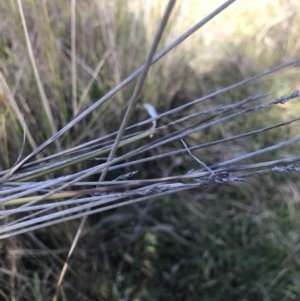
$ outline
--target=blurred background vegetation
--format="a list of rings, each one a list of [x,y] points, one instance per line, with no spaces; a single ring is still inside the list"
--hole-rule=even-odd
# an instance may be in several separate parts
[[[61,300],[300,300],[299,176],[281,176],[273,174],[257,177],[243,184],[228,186],[213,186],[206,189],[197,189],[146,203],[124,207],[89,217],[84,232],[71,259],[61,292]],[[26,123],[26,143],[23,155],[28,154],[55,132],[42,101],[43,96],[48,103],[56,128],[61,128],[143,64],[167,1],[116,0],[112,1],[95,0],[77,1],[75,8],[76,49],[77,65],[72,65],[69,52],[72,47],[71,1],[59,0],[40,1],[24,0],[22,4],[34,56],[44,95],[40,91],[28,54],[24,33],[16,0],[5,0],[0,2],[0,161],[1,171],[10,168],[18,158],[23,142],[22,115]],[[297,57],[300,52],[300,4],[298,0],[280,1],[263,0],[236,2],[158,62],[152,66],[138,103],[150,103],[161,113]],[[75,220],[1,241],[0,300],[52,300],[61,269],[80,222]],[[46,151],[50,153],[80,144],[118,129],[134,86],[130,84],[82,121]],[[276,122],[300,115],[299,103],[294,102],[253,117],[249,115],[221,126],[215,130],[190,135],[188,141],[191,146],[198,141],[210,141],[256,129],[272,121]],[[299,87],[299,67],[289,68],[210,100],[205,104],[226,104],[263,92],[271,92],[276,96],[282,96]],[[215,0],[210,1],[178,0],[159,47],[159,51],[223,2]],[[296,135],[298,124],[285,128],[280,128],[268,134],[242,140],[215,150],[214,154],[201,150],[194,153],[210,164],[259,149]],[[192,168],[196,161],[187,155],[149,164],[140,174],[144,178],[173,175]],[[286,158],[298,153],[297,144],[276,153],[268,153],[264,159]],[[144,119],[148,116],[141,107],[136,107],[131,123]],[[180,147],[179,142],[168,146],[170,150]],[[79,171],[84,166],[76,165],[70,172]],[[124,171],[140,170],[138,165]],[[119,175],[114,174],[107,176],[112,179]],[[130,151],[133,145],[121,151]]]

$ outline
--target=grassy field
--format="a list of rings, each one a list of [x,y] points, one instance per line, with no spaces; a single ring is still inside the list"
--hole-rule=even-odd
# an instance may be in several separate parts
[[[299,174],[290,172],[274,173],[251,176],[247,181],[223,185],[216,183],[175,193],[90,215],[85,222],[80,238],[68,262],[68,268],[58,292],[57,285],[61,272],[81,222],[79,218],[4,238],[0,242],[0,300],[55,300],[56,292],[59,300],[267,300],[300,300]],[[143,65],[168,1],[89,1],[35,1],[5,0],[0,3],[0,156],[1,176],[40,145]],[[286,62],[297,59],[300,48],[298,29],[300,24],[300,1],[263,1],[237,1],[174,49],[151,67],[129,122],[133,126],[149,117],[142,104],[150,103],[160,115]],[[135,155],[134,160],[142,160],[184,148],[179,138],[168,143],[150,147],[195,127],[250,107],[252,103],[237,107],[223,116],[212,113],[180,122],[179,120],[213,107],[229,105],[262,93],[272,93],[254,104],[259,105],[290,94],[299,87],[299,63],[235,88],[157,120],[159,131],[152,137],[144,136],[118,149],[116,154],[119,158],[145,145],[145,151]],[[104,140],[83,149],[79,154],[111,146],[116,136],[107,136],[118,131],[136,83],[134,80],[71,128],[32,159],[40,160],[102,137]],[[184,140],[191,147],[231,137],[298,118],[300,110],[297,98],[286,103],[268,106],[265,110],[256,110],[185,136]],[[196,150],[192,154],[209,166],[263,149],[298,136],[298,121],[268,131]],[[136,171],[129,179],[140,180],[186,175],[190,170],[203,168],[187,152],[145,162],[136,161],[131,165],[123,165],[108,172],[105,180],[110,181]],[[189,1],[177,1],[158,46],[160,51],[220,5],[223,1]],[[12,194],[20,182],[37,183],[79,173],[107,160],[107,153],[92,157],[38,174],[19,179],[22,169],[0,184]],[[243,160],[243,164],[252,164],[298,156],[299,142]],[[5,210],[18,207],[5,204],[1,208],[3,225],[10,225],[15,219],[21,222],[25,215],[5,216]],[[57,161],[25,166],[23,173],[74,157],[63,157]],[[150,127],[142,124],[126,133],[126,137],[144,132]],[[31,200],[56,188],[55,184],[30,195]],[[72,206],[63,204],[52,209],[52,213],[61,212]],[[86,181],[97,182],[100,173],[94,173]]]

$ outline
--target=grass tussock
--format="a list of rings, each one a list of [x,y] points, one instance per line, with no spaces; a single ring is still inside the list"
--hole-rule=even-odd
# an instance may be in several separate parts
[[[259,1],[249,4],[236,1],[151,66],[139,93],[134,97],[146,59],[169,1],[32,1],[6,0],[0,3],[0,86],[0,155],[1,247],[0,296],[5,300],[164,300],[298,300],[300,296],[298,262],[299,235],[298,148],[299,100],[298,85],[299,52],[300,44],[297,29],[300,21],[298,1]],[[221,1],[190,1],[177,1],[157,45],[157,53],[162,53],[175,40],[221,5]],[[133,108],[127,123],[123,119],[131,100]],[[119,127],[124,122],[124,135]]]

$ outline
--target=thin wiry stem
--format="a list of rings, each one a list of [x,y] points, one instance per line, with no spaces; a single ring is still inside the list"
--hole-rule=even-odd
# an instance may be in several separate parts
[[[300,59],[297,59],[278,66],[274,68],[249,78],[238,83],[223,89],[217,91],[201,98],[193,101],[180,107],[179,108],[182,109],[205,100],[213,97],[242,85],[266,75],[277,71],[292,65],[299,62],[300,60]],[[155,118],[152,118],[142,122],[140,122],[136,125],[128,127],[128,130],[134,128],[134,127],[143,125],[158,119],[177,112],[178,108],[176,108],[165,113],[159,115]],[[11,170],[13,171],[8,172],[4,178],[9,177],[7,176],[11,174],[16,171],[15,170]],[[116,131],[116,133],[112,133],[106,136],[107,137],[112,136],[117,133]],[[106,138],[104,137],[103,137],[96,141],[99,141]],[[92,142],[88,142],[87,144],[92,144]],[[63,152],[66,153],[67,151]]]
[[[84,70],[95,79],[98,80],[100,80],[100,77],[99,77],[97,72],[95,70],[95,73],[91,67],[90,67],[82,60],[77,56],[76,55],[75,59],[78,65],[80,65],[83,69]],[[71,57],[72,57],[72,51],[57,39],[54,39],[55,43],[66,53]],[[96,69],[97,71],[97,68]]]
[[[285,126],[297,121],[300,121],[300,117],[288,121],[277,124],[273,126],[267,127],[252,131],[242,134],[214,141],[190,147],[190,150],[193,150],[200,149],[219,144],[221,144],[250,136],[271,130],[280,127]],[[186,149],[181,149],[179,150],[171,151],[166,153],[153,156],[137,160],[135,160],[121,164],[115,165],[110,168],[110,170],[115,170],[120,169],[131,166],[132,165],[136,165],[151,161],[157,160],[168,157],[182,154],[186,152]]]
[[[251,97],[229,105],[220,105],[196,112],[191,113],[191,107],[201,103],[210,98],[236,88],[260,77],[299,62],[298,59],[281,65],[206,96],[141,122],[123,128],[123,133],[118,146],[125,145],[129,142],[144,141],[142,146],[108,162],[89,168],[84,169],[79,172],[52,180],[48,180],[37,182],[27,182],[41,176],[90,159],[112,152],[114,137],[118,136],[118,132],[112,133],[89,142],[50,156],[44,159],[24,164],[17,174],[11,176],[7,179],[2,179],[0,192],[2,204],[8,209],[0,212],[1,217],[10,218],[6,224],[1,227],[2,237],[14,235],[80,217],[84,217],[77,236],[73,243],[74,247],[88,215],[133,203],[141,199],[145,200],[195,187],[204,187],[212,183],[222,184],[240,182],[251,176],[263,174],[270,172],[283,172],[298,171],[297,167],[278,167],[267,169],[261,168],[300,161],[299,157],[245,165],[237,165],[240,161],[272,151],[300,141],[299,137],[278,143],[272,146],[210,166],[183,175],[167,177],[157,177],[151,180],[126,180],[106,182],[102,181],[96,182],[88,181],[88,177],[107,170],[114,170],[188,152],[201,164],[197,158],[190,151],[215,145],[258,134],[300,120],[300,117],[274,125],[239,135],[197,145],[190,148],[184,143],[185,148],[152,156],[149,150],[158,149],[167,144],[173,143],[191,134],[210,128],[248,113],[264,110],[272,105],[280,104],[299,96],[297,90],[287,96],[253,106],[253,102],[268,96],[267,94]],[[160,119],[162,125],[157,128],[142,132],[138,127]],[[149,152],[150,156],[144,159],[132,160],[135,156]],[[18,208],[12,209],[8,206],[18,201]],[[242,171],[251,169],[255,171],[241,175]],[[60,209],[57,213],[56,210],[63,205],[71,207]],[[149,143],[148,136],[155,134]],[[92,185],[98,188],[85,188]],[[175,116],[181,111],[181,117]],[[72,186],[69,192],[65,189]],[[165,135],[165,129],[170,133]],[[174,120],[166,118],[172,116]],[[127,135],[122,137],[126,130]],[[234,177],[234,172],[239,175]],[[28,181],[23,183],[18,181]],[[43,165],[46,161],[50,162]]]
[[[118,131],[118,133],[107,160],[108,164],[112,160],[116,152],[120,142],[122,138],[132,112],[145,80],[150,67],[159,42],[166,26],[172,10],[175,4],[176,0],[170,0],[167,7],[163,17],[160,25],[155,36],[148,55],[143,69],[139,77],[131,98],[130,98],[126,112]],[[101,173],[100,181],[103,181],[107,173],[109,166],[109,164]]]
[[[211,169],[218,169],[232,164],[243,160],[251,158],[255,156],[262,155],[260,154],[268,153],[275,150],[295,143],[300,141],[300,137],[298,137],[279,143],[278,143],[272,146],[261,149],[257,151],[240,156],[226,161],[221,163],[210,166]]]
[[[299,97],[297,91],[285,97],[282,97],[270,102],[249,108],[240,112],[225,117],[208,124],[206,124],[190,131],[185,132],[177,135],[168,139],[164,139],[164,140],[157,143],[152,144],[148,147],[142,147],[136,150],[129,152],[125,155],[120,157],[113,160],[113,163],[116,163],[131,157],[136,154],[141,153],[147,150],[155,148],[168,142],[176,140],[182,138],[190,133],[194,132],[233,118],[241,115],[245,113],[257,111],[260,109],[265,108],[272,104],[283,103],[295,97]],[[57,181],[56,184],[60,182],[65,184],[53,190],[42,197],[35,200],[39,201],[46,197],[63,189],[74,183],[83,179],[90,175],[94,174],[100,171],[104,167],[109,165],[107,163],[103,163],[103,164],[86,170],[79,173],[68,176],[68,179],[74,179],[67,183],[65,182],[67,178],[62,178]],[[39,190],[38,186],[36,188],[21,192],[2,199],[1,201],[4,202],[10,200],[14,198],[18,198],[29,194]],[[45,185],[41,185],[40,188],[45,188],[50,187],[51,184],[47,184]],[[278,146],[275,148],[281,148],[284,144]],[[298,140],[294,140],[289,143],[293,143]],[[269,150],[268,148],[265,152]]]
[[[92,105],[79,115],[46,141],[37,148],[4,176],[6,179],[10,176],[23,166],[27,162],[60,137],[80,121],[102,104],[109,99],[133,80],[142,72],[144,66],[142,66],[121,83]],[[236,0],[227,1],[198,23],[182,35],[168,46],[158,53],[153,59],[152,64],[160,59],[170,51],[181,43],[196,31],[207,23],[224,10]]]
[[[256,175],[262,175],[271,172],[295,172],[300,173],[300,168],[294,165],[288,166],[276,166],[270,169],[257,170],[253,172],[242,174],[237,177],[228,176],[229,171],[221,171],[218,173],[219,177],[207,177],[202,180],[198,180],[195,177],[196,183],[190,184],[177,183],[169,184],[160,184],[156,186],[145,188],[139,191],[135,191],[124,193],[119,196],[115,195],[92,197],[90,198],[90,202],[84,205],[51,214],[27,221],[16,224],[12,224],[4,229],[0,231],[4,235],[0,235],[0,239],[23,233],[29,231],[42,228],[59,223],[85,216],[87,214],[93,214],[120,207],[147,200],[164,196],[164,195],[172,193],[186,190],[198,187],[205,187],[213,182],[220,184],[240,182],[244,181],[247,178]],[[147,195],[138,198],[120,202],[99,208],[94,208],[102,204],[106,204],[136,193]],[[277,162],[286,162],[299,161],[300,157],[286,159],[270,162],[270,166]],[[263,165],[267,166],[266,162],[263,164],[253,164],[253,166],[243,166],[240,170],[259,167]],[[87,212],[75,213],[83,210],[84,209],[91,209]],[[185,178],[192,177],[195,175],[190,174],[185,176]],[[75,214],[68,216],[73,213]]]
[[[86,156],[87,159],[91,159],[94,157],[88,157],[93,154],[97,154],[94,156],[99,156],[102,150],[105,150],[104,144],[101,149],[101,144],[98,144],[102,141],[117,134],[119,132],[115,132],[93,140],[71,148],[29,163],[23,165],[24,168],[36,165],[37,164],[57,158],[61,156],[68,155],[84,150],[85,155],[81,155],[73,158],[75,165],[78,158]],[[199,117],[203,115],[218,111],[217,115],[224,113],[229,110],[238,108],[243,106],[250,101],[254,101],[267,96],[269,94],[266,94],[248,98],[238,103],[232,104],[226,106],[222,105],[215,107],[202,111],[196,113],[190,114],[184,117],[171,122],[164,126],[156,130],[156,132],[160,130],[185,121],[192,118]],[[140,126],[144,122],[140,122],[135,125],[131,126],[126,129],[127,130]],[[126,136],[126,138],[132,138],[139,135],[139,133],[136,133]],[[96,148],[98,149],[87,154],[89,146],[92,149]],[[105,142],[107,151],[109,151],[110,146],[109,142]],[[63,169],[64,162],[60,160],[59,164]],[[8,171],[3,171],[2,174],[4,174]],[[149,122],[155,122],[155,120]],[[53,168],[50,165],[49,168]],[[36,168],[35,171],[39,171]],[[153,127],[151,129],[155,130]]]
[[[195,128],[193,126],[188,132],[188,128],[182,129],[176,133],[176,132],[165,136],[159,141],[154,142],[148,146],[147,145],[126,154],[125,157],[118,157],[123,160],[133,156],[170,142],[176,140],[193,133],[216,125],[222,122],[227,121],[243,114],[260,110],[272,105],[285,102],[293,98],[298,97],[297,91],[295,91],[289,95],[283,98],[277,99],[273,101],[250,108],[214,121]],[[19,175],[10,178],[15,180],[20,179],[32,179],[38,176],[44,175],[50,172],[56,171],[65,167],[73,165],[84,161],[90,159],[92,159],[100,155],[104,155],[106,153],[110,151],[110,147],[105,148],[94,151],[55,163],[43,166],[32,171],[24,172]],[[235,104],[229,105],[222,108],[216,107],[221,111],[215,115],[223,114],[228,111],[233,109],[242,108],[248,103],[264,97],[264,95],[260,95],[262,96],[251,97],[241,101]],[[135,141],[139,136],[137,135],[127,141],[123,141],[121,145],[125,145],[131,141]],[[176,124],[176,121],[175,121],[155,130],[157,132],[173,124]],[[147,132],[139,137],[144,137],[148,136]],[[205,113],[209,111],[209,110],[202,112]],[[198,114],[201,115],[202,111]]]
[[[82,217],[86,216],[86,210],[85,212],[74,215],[68,217],[64,217],[61,219],[35,226],[24,229],[24,228],[18,231],[13,232],[7,235],[0,235],[0,239],[1,239],[14,235],[23,233],[48,226],[56,224],[60,222]],[[167,194],[169,192],[164,192],[162,193],[156,193],[155,195],[143,197],[117,204],[91,211],[89,214],[94,213],[101,212],[122,206],[123,206],[131,204],[149,199]],[[76,210],[79,208],[73,208],[72,211],[82,211],[82,210],[90,208],[93,206],[94,202],[91,202],[85,206],[80,206],[80,210]],[[192,184],[188,186],[189,187],[185,186],[184,188],[180,187],[180,189],[174,189],[174,193],[182,190],[186,190],[191,188],[191,186],[196,187],[200,185],[198,184]],[[57,216],[65,216],[66,214],[64,211],[54,215],[56,216],[51,216],[50,220],[51,219]],[[19,225],[17,225],[5,230],[11,231],[15,229],[20,229]],[[46,218],[44,216],[43,218],[38,220],[38,222],[40,222]],[[31,225],[33,221],[31,219],[30,223]],[[70,209],[69,212],[71,212]]]
[[[158,183],[154,185],[142,188],[135,191],[125,193],[108,195],[108,196],[91,197],[89,204],[79,206],[75,208],[62,211],[35,219],[29,219],[37,215],[35,214],[28,216],[29,220],[24,225],[19,223],[16,224],[16,220],[11,224],[12,228],[7,225],[3,227],[4,232],[0,231],[3,233],[9,230],[14,230],[18,229],[22,226],[38,223],[61,216],[63,216],[80,211],[85,208],[90,208],[98,206],[98,205],[122,199],[125,197],[138,193],[147,194],[157,190],[166,190],[168,194],[174,192],[170,187],[177,187],[190,189],[192,187],[197,187],[197,185],[204,186],[210,182],[215,181],[217,182],[221,180],[226,182],[231,181],[238,181],[244,177],[248,177],[252,175],[261,174],[265,173],[265,171],[259,170],[250,174],[243,175],[239,175],[239,177],[231,177],[226,181],[226,176],[223,180],[218,178],[218,174],[222,176],[225,173],[229,173],[244,170],[258,168],[275,165],[277,164],[288,163],[299,161],[300,157],[295,157],[293,158],[285,159],[255,164],[234,167],[219,170],[215,177],[206,177],[210,174],[207,172],[194,172],[194,173],[181,176],[157,179]],[[178,183],[170,184],[162,184],[162,181],[177,180],[187,180],[189,179],[195,179],[200,184],[194,185]],[[295,166],[285,167],[279,167],[277,166],[271,170],[277,172],[288,172],[295,171],[300,172],[299,168]],[[100,210],[109,210],[111,206],[105,207]],[[116,204],[118,206],[122,206],[128,202]],[[74,216],[63,219],[68,220],[74,218]],[[154,192],[154,194],[148,197],[150,198],[157,195]],[[88,199],[83,199],[79,201],[84,201]],[[91,215],[94,211],[92,212],[87,213]],[[153,181],[147,181],[149,184]],[[45,226],[46,224],[37,226]],[[46,211],[42,210],[41,213]],[[203,178],[203,180],[199,179]]]
[[[212,175],[214,175],[214,172],[203,162],[192,154],[190,150],[187,146],[183,139],[181,139],[181,141],[183,144],[185,148],[188,152],[198,163],[206,168],[211,174]]]
[[[158,45],[172,10],[175,4],[176,0],[170,0],[158,30],[157,34],[156,34],[151,47],[142,72],[138,80],[136,85],[132,96],[129,102],[125,115],[123,119],[116,138],[109,155],[107,160],[107,164],[111,162],[118,148],[131,114],[141,90],[149,69]],[[81,222],[74,239],[65,263],[60,275],[53,301],[56,301],[58,297],[60,287],[68,266],[68,262],[83,230],[88,214],[82,218]],[[100,181],[104,180],[104,179],[110,166],[109,164],[102,172],[100,177]]]

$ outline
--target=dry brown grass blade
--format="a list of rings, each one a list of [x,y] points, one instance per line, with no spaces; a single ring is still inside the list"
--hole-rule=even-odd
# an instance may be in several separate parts
[[[62,284],[64,277],[68,269],[69,265],[69,261],[74,250],[76,246],[76,243],[72,243],[72,245],[67,256],[67,257],[66,261],[65,261],[58,280],[55,293],[52,299],[52,301],[57,301],[59,296],[60,288]],[[77,242],[82,232],[85,220],[85,218],[83,218],[76,234],[74,241]]]
[[[76,61],[76,0],[72,0],[71,3],[71,53],[72,51],[71,60],[71,65],[72,73],[71,71],[72,81],[72,96],[73,112],[73,116],[75,116],[78,114],[77,93],[77,82]]]
[[[31,44],[28,31],[24,14],[21,0],[17,0],[18,7],[24,32],[27,47],[28,53],[33,71],[40,95],[43,105],[52,133],[52,134],[56,134],[57,130],[53,116],[42,84],[36,64]],[[60,145],[58,141],[56,141],[56,146],[59,151],[61,149]]]

